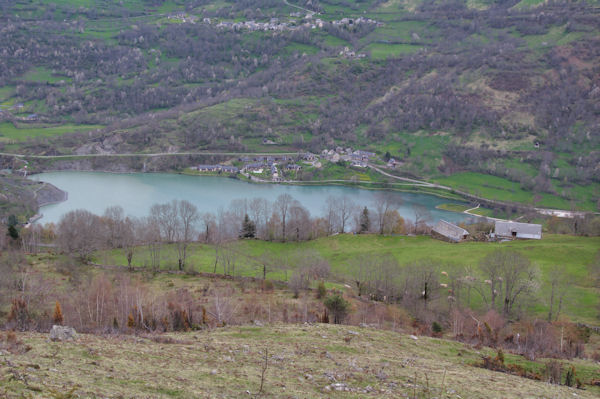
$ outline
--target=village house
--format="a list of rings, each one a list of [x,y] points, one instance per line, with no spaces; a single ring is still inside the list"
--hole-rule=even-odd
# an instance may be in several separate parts
[[[286,169],[289,170],[297,171],[301,169],[301,167],[300,165],[292,164],[288,164],[287,166],[286,164]]]
[[[313,154],[309,152],[306,153],[302,155],[302,159],[308,161],[314,161],[316,158],[317,157]]]
[[[222,172],[227,173],[231,173],[235,174],[239,172],[239,168],[238,168],[234,166],[222,166],[221,169]]]
[[[251,172],[260,173],[263,171],[264,165],[262,162],[258,162],[254,163],[246,164],[243,168],[244,171]]]
[[[434,227],[431,233],[432,237],[446,241],[451,242],[460,242],[466,239],[469,235],[468,231],[458,226],[448,222],[444,220],[440,220]]]
[[[190,168],[202,172],[215,172],[234,173],[238,173],[239,169],[238,168],[234,166],[218,165],[199,165],[195,167]]]
[[[209,172],[218,171],[219,167],[219,165],[198,165],[195,167],[190,168],[202,172]]]
[[[520,239],[542,239],[542,226],[539,224],[522,223],[510,221],[495,221],[495,236],[499,238]]]
[[[366,162],[359,160],[352,160],[351,162],[351,166],[363,168],[366,168],[368,166]]]
[[[376,154],[372,152],[365,151],[359,150],[355,150],[352,155],[358,157],[364,161],[368,161],[376,156]]]

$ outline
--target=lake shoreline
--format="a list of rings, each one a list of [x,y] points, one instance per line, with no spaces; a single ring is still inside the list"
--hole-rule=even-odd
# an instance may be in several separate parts
[[[335,186],[353,188],[357,188],[362,190],[381,191],[391,191],[395,192],[428,195],[434,196],[438,198],[462,202],[465,204],[470,204],[473,202],[459,195],[447,195],[443,190],[439,191],[435,190],[431,191],[423,189],[421,186],[410,185],[401,183],[361,182],[319,181],[312,181],[276,182],[243,178],[237,176],[224,175],[217,173],[208,173],[200,174],[177,171],[121,171],[99,170],[75,170],[71,169],[67,170],[62,169],[50,170],[51,169],[29,175],[30,177],[46,173],[63,172],[101,173],[118,175],[137,174],[167,174],[198,177],[209,177],[228,178],[242,182],[259,185],[303,186]],[[66,194],[64,199],[38,205],[38,209],[44,206],[62,202],[68,200],[68,192],[58,189]],[[461,213],[453,210],[441,208],[437,208],[448,212]],[[394,185],[407,187],[408,188],[394,187]],[[471,215],[478,217],[485,217],[478,215]]]
[[[135,216],[143,216],[142,211],[155,203],[163,203],[175,199],[187,199],[198,204],[202,211],[216,212],[218,207],[227,206],[233,199],[248,199],[260,197],[273,201],[278,195],[286,192],[296,199],[314,215],[321,215],[327,197],[349,196],[358,205],[372,207],[375,200],[376,192],[386,190],[397,197],[402,216],[406,219],[412,219],[415,205],[424,205],[431,213],[432,222],[443,219],[459,222],[468,218],[463,218],[461,213],[437,209],[436,206],[445,200],[455,203],[468,204],[461,199],[440,195],[429,190],[418,187],[413,188],[363,183],[348,184],[343,182],[257,182],[247,179],[225,175],[204,175],[187,173],[102,171],[60,170],[60,171],[37,173],[29,176],[32,180],[48,182],[69,193],[66,206],[53,206],[38,210],[44,213],[43,221],[57,222],[59,209],[62,214],[70,210],[82,208],[101,214],[105,207],[113,205],[121,205]],[[240,183],[259,183],[244,185]]]

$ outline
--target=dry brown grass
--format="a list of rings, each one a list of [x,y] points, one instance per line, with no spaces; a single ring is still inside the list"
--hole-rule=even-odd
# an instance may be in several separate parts
[[[192,398],[251,397],[259,390],[264,362],[264,349],[268,348],[268,363],[261,397],[395,397],[446,398],[565,398],[569,397],[592,398],[597,393],[558,386],[474,367],[483,353],[457,342],[421,337],[415,340],[406,335],[367,328],[327,325],[242,326],[154,337],[81,335],[77,342],[50,343],[44,334],[19,334],[18,338],[33,348],[29,352],[18,354],[3,352],[0,358],[0,397],[15,398],[25,396],[53,398],[56,392],[70,392],[81,397],[112,397],[143,398],[168,397]],[[14,371],[24,379],[15,380]]]

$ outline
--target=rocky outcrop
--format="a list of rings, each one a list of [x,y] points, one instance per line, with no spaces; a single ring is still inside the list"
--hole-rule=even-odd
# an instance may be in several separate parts
[[[53,185],[49,183],[44,183],[41,188],[36,191],[35,196],[37,203],[38,207],[54,203],[61,202],[66,200],[68,196],[66,192],[59,189]]]
[[[64,341],[69,341],[77,339],[77,334],[74,328],[66,326],[54,325],[53,326],[49,334],[49,339],[54,342],[59,341],[63,342]]]

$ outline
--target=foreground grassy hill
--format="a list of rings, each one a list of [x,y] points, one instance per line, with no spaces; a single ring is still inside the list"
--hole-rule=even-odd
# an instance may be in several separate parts
[[[35,397],[44,398],[94,397],[113,398],[126,397],[179,398],[273,397],[292,398],[344,397],[475,398],[594,398],[600,393],[595,386],[582,390],[555,385],[476,367],[483,356],[496,353],[486,348],[476,349],[460,343],[425,337],[414,339],[401,333],[343,326],[305,324],[301,325],[235,326],[211,330],[155,336],[111,336],[81,335],[76,342],[51,343],[44,334],[25,333],[16,335],[22,344],[6,345],[0,356],[0,395],[7,398]],[[576,360],[567,363],[576,367],[578,377],[587,383],[598,377],[598,365],[590,361]],[[544,374],[544,358],[533,362],[516,356],[506,355],[506,364],[517,364],[529,371]],[[262,391],[260,391],[265,355],[267,359]]]

